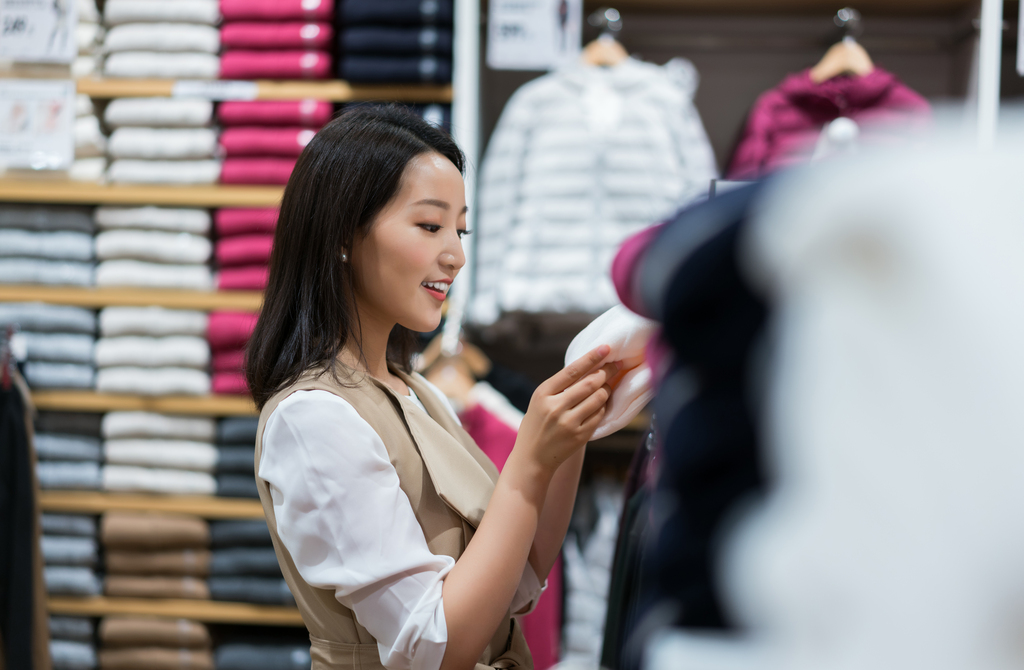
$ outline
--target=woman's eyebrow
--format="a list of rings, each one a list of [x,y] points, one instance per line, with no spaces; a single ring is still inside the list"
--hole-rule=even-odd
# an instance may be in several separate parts
[[[419,205],[428,205],[435,206],[447,211],[451,208],[449,203],[445,201],[434,199],[423,199],[411,204],[414,206]],[[468,212],[468,206],[464,206],[460,213],[464,213]]]

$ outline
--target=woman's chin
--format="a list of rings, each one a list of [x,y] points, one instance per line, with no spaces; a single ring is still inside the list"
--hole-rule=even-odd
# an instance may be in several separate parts
[[[414,332],[427,333],[435,331],[440,325],[442,317],[442,313],[439,308],[434,315],[423,315],[418,318],[410,319],[406,322],[399,322],[403,327]]]

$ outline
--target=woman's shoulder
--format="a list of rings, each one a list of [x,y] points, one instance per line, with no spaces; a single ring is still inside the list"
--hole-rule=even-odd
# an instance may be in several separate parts
[[[285,421],[290,424],[301,426],[312,421],[318,424],[340,422],[338,421],[365,423],[349,402],[339,395],[323,389],[301,389],[292,392],[278,403],[267,416],[267,427],[273,422]]]

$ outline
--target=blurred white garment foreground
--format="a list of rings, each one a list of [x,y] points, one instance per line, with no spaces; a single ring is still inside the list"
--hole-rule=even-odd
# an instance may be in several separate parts
[[[752,635],[738,642],[693,635],[663,637],[649,648],[645,664],[649,669],[852,670],[991,670],[1024,667],[1020,612],[1024,607],[1024,315],[1024,150],[980,154],[970,148],[925,149],[812,165],[781,177],[766,198],[746,241],[746,264],[775,301],[767,395],[768,470],[775,476],[772,495],[733,529],[724,553],[730,604]]]

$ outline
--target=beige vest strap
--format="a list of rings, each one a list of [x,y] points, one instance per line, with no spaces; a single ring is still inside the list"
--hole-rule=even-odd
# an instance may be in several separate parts
[[[498,475],[496,467],[452,417],[419,375],[409,375],[393,370],[414,391],[428,412],[424,412],[410,398],[397,395],[390,387],[369,376],[340,365],[341,380],[330,374],[308,374],[271,398],[261,411],[256,442],[255,466],[258,472],[264,427],[271,413],[286,397],[299,390],[325,390],[346,400],[381,438],[422,529],[430,551],[459,559],[484,514]],[[303,580],[279,537],[271,495],[267,483],[257,477],[257,486],[281,568],[310,633],[313,670],[364,668],[382,669],[374,637],[358,622],[353,612],[336,601],[333,591],[313,587]],[[532,660],[518,624],[507,615],[477,664],[477,668],[532,668]],[[339,436],[339,448],[344,448],[343,436]]]

